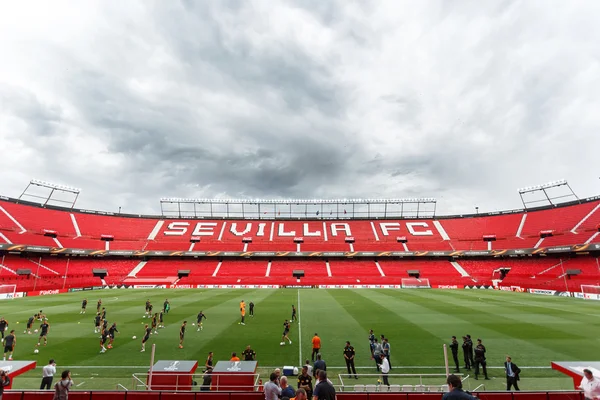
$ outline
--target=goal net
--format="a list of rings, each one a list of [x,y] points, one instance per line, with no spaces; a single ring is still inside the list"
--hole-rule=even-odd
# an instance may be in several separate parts
[[[14,284],[10,285],[0,285],[0,300],[3,299],[11,299],[15,297],[16,290],[16,286],[17,285]]]
[[[402,288],[431,288],[430,284],[429,279],[425,278],[402,278]]]
[[[581,285],[581,290],[584,299],[587,299],[600,300],[600,286],[590,285]]]

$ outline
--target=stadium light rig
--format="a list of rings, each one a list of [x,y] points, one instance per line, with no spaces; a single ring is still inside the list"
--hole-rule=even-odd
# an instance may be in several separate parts
[[[81,188],[76,188],[64,185],[61,185],[48,182],[36,179],[32,179],[31,181],[30,179],[30,184],[44,187],[57,190],[69,192],[77,194],[81,192]]]
[[[539,190],[542,190],[560,186],[567,185],[568,185],[568,183],[565,179],[561,179],[561,180],[554,181],[539,185],[538,185],[522,188],[518,190],[520,194],[522,194]]]

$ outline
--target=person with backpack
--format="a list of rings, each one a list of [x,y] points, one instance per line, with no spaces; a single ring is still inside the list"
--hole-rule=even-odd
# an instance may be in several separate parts
[[[61,375],[61,381],[57,382],[54,386],[55,390],[55,394],[54,395],[53,400],[68,400],[68,394],[70,390],[74,383],[71,379],[71,375],[70,370],[64,370]]]

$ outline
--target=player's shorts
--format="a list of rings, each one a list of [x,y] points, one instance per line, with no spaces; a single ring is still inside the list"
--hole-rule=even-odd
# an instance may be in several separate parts
[[[43,330],[40,334],[40,337],[46,337],[47,336],[47,332],[43,332]]]
[[[87,305],[82,305],[82,309],[86,309],[87,307]]]
[[[184,339],[184,335],[182,334],[180,334],[180,340],[183,340]]]
[[[9,353],[13,351],[13,347],[12,345],[10,346],[5,346],[4,349],[4,353]]]
[[[283,336],[287,336],[289,332],[288,330],[284,330],[283,332]]]
[[[31,329],[32,328],[32,324],[27,324],[27,329]]]
[[[142,340],[142,343],[144,343],[148,341],[149,340],[149,336],[145,336]]]
[[[101,342],[103,344],[105,344],[107,342],[108,338],[109,337],[102,337]]]

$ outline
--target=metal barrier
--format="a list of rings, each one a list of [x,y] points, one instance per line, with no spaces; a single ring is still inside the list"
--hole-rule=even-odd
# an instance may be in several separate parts
[[[388,386],[383,384],[382,374],[356,374],[359,379],[367,378],[375,381],[377,383],[363,384],[345,384],[344,377],[353,376],[346,373],[337,375],[341,385],[334,385],[342,392],[379,393],[383,393],[392,392],[396,393],[401,392],[437,392],[439,393],[448,391],[448,387],[446,383],[447,374],[387,374],[388,380],[404,380],[408,382],[413,381],[418,378],[418,384],[392,384]],[[469,375],[457,374],[463,383],[470,384]],[[439,380],[443,383],[434,383],[426,382],[427,380]]]

